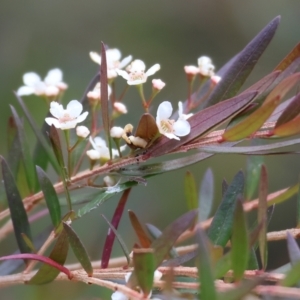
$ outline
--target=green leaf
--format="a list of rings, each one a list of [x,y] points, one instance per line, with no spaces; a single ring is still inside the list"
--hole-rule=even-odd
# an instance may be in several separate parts
[[[209,216],[211,212],[213,204],[214,192],[214,179],[212,171],[209,167],[205,173],[200,186],[199,195],[198,205],[199,207],[199,213],[198,217],[199,221],[205,221]]]
[[[222,201],[213,219],[210,227],[208,232],[208,236],[214,245],[218,245],[224,247],[230,238],[231,237],[235,207],[238,197],[239,196],[243,195],[244,183],[244,176],[242,171],[239,171],[235,176],[232,182],[226,191],[222,199]]]
[[[160,265],[175,243],[178,238],[182,233],[193,225],[198,212],[193,210],[188,212],[181,216],[169,225],[166,228],[163,232],[157,239],[152,242],[151,248],[153,248],[155,257],[155,269]]]
[[[128,249],[125,243],[120,235],[117,231],[117,230],[109,220],[102,214],[102,216],[109,226],[112,231],[116,237],[119,243],[126,258],[128,265],[130,264],[131,260],[130,258],[130,254]]]
[[[236,209],[235,209],[233,226],[231,243],[232,247],[231,252],[232,267],[234,274],[234,279],[239,282],[243,277],[245,269],[246,270],[249,257],[249,248],[248,235],[245,215],[244,213],[242,201],[238,200],[236,204]]]
[[[133,253],[134,276],[136,276],[136,280],[138,285],[141,289],[146,299],[149,294],[150,294],[152,289],[154,276],[155,266],[155,258],[153,253],[153,249],[135,249],[134,248]]]
[[[168,138],[164,136],[159,139],[153,146],[148,149],[147,156],[152,157],[160,156],[164,154],[168,153],[177,148],[189,142],[206,133],[229,119],[233,118],[233,117],[251,103],[257,93],[255,92],[249,92],[224,101],[213,106],[200,111],[191,116],[188,121],[189,121],[191,128],[190,134],[184,137],[181,137],[180,141]]]
[[[198,245],[199,254],[197,268],[198,266],[198,275],[200,279],[200,284],[199,291],[200,297],[197,299],[206,299],[213,300],[217,299],[217,294],[214,283],[214,276],[212,266],[208,249],[208,242],[206,237],[204,233],[201,229],[198,229],[196,233],[196,238]]]
[[[275,129],[271,132],[275,135],[281,137],[286,137],[298,134],[300,131],[299,127],[300,115],[298,115],[293,119],[284,124],[283,124],[279,126],[276,125]]]
[[[130,210],[128,210],[129,218],[132,226],[139,240],[142,247],[143,248],[149,248],[151,244],[151,241],[144,230],[143,226],[142,225],[134,212]]]
[[[68,242],[67,235],[65,231],[62,231],[58,237],[58,238],[49,256],[49,258],[57,263],[62,266],[64,265],[68,252]],[[36,285],[48,283],[52,281],[59,275],[60,271],[52,266],[47,264],[46,264],[41,266],[41,267],[35,275],[28,282],[28,284],[32,284]]]
[[[32,239],[30,227],[25,209],[20,194],[8,165],[4,158],[0,156],[1,160],[2,176],[4,182],[4,186],[7,198],[9,208],[12,222],[17,243],[21,253],[30,253],[31,251],[30,246],[29,248],[22,236],[22,233],[26,234],[26,235],[31,241]]]
[[[299,81],[300,77],[300,73],[296,73],[283,80],[280,84],[277,85],[274,89],[267,97],[263,104],[246,118],[239,123],[224,132],[223,139],[226,141],[231,141],[240,140],[247,137],[251,134],[258,130],[263,124],[271,115],[281,100],[292,87]]]
[[[67,223],[63,222],[64,232],[65,230],[70,245],[76,257],[80,263],[81,265],[88,275],[88,276],[92,276],[93,274],[93,269],[89,258],[86,250],[84,246],[79,238],[73,229]]]
[[[63,223],[66,222],[73,221],[76,217],[75,213],[74,211],[70,211],[66,213],[63,217],[59,224],[55,229],[55,234],[56,236],[60,234],[63,230],[64,226],[63,228]]]
[[[285,192],[281,193],[277,196],[272,199],[273,200],[268,201],[268,206],[272,206],[270,205],[281,203],[285,201],[293,196],[297,193],[298,193],[299,189],[299,184],[296,184],[296,185],[289,187]]]
[[[184,185],[185,187],[185,195],[189,211],[190,210],[197,209],[198,207],[198,198],[196,188],[195,178],[191,172],[187,171],[185,177]]]
[[[247,46],[224,66],[218,73],[222,78],[222,79],[218,84],[207,100],[204,103],[203,107],[207,107],[215,104],[225,99],[232,97],[236,94],[247,78],[256,64],[258,60],[272,39],[275,33],[280,21],[280,17],[276,17],[264,28],[256,36]]]
[[[27,182],[28,187],[31,193],[33,193],[38,190],[37,189],[37,179],[33,162],[31,158],[30,152],[29,149],[25,135],[25,131],[22,123],[14,107],[10,106],[13,116],[15,124],[17,128],[17,135],[20,149],[22,157],[22,160],[26,177],[24,178],[25,180],[23,183]]]
[[[267,261],[267,254],[268,256],[267,249],[267,235],[266,237],[267,229],[267,209],[268,205],[267,201],[268,191],[268,180],[267,171],[265,165],[262,165],[261,170],[261,176],[259,190],[259,194],[258,215],[258,224],[262,223],[262,227],[260,231],[258,239],[259,247],[259,251],[262,264],[262,268],[265,270],[266,269]]]
[[[287,244],[289,256],[290,261],[292,265],[294,265],[298,262],[300,261],[300,250],[298,245],[293,236],[288,232],[287,233]]]
[[[15,94],[18,101],[22,109],[24,114],[26,117],[36,137],[38,142],[37,142],[34,153],[34,162],[36,165],[40,165],[39,162],[41,162],[45,165],[45,161],[49,160],[49,161],[56,172],[58,175],[60,171],[57,162],[54,157],[49,146],[49,144],[45,137],[46,135],[46,131],[49,130],[49,126],[45,123],[43,124],[42,133],[41,133],[27,108],[26,107],[21,97],[20,97],[16,94]]]
[[[61,210],[58,198],[55,190],[50,180],[45,172],[38,166],[36,166],[36,170],[41,189],[44,195],[45,200],[48,208],[51,219],[54,227],[56,227],[60,224],[61,218]]]
[[[294,264],[292,268],[287,272],[285,278],[280,281],[280,285],[285,286],[293,286],[297,284],[300,279],[300,261],[298,261],[298,262]]]
[[[215,278],[218,279],[224,277],[224,276],[231,268],[232,263],[231,262],[231,252],[227,252],[219,261],[218,260],[214,267]]]
[[[247,270],[258,270],[259,268],[259,266],[255,250],[254,251],[254,247],[251,247],[249,255],[248,265],[247,266]]]

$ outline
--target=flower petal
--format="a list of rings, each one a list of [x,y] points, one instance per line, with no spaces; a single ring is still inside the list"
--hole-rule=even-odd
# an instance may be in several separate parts
[[[127,83],[129,85],[138,85],[146,82],[147,78],[145,77],[146,78],[135,80],[128,80]]]
[[[64,110],[62,105],[55,101],[52,101],[50,104],[50,112],[54,117],[59,118],[64,114]]]
[[[103,138],[99,137],[95,137],[94,139],[94,143],[97,149],[98,148],[107,148],[106,143],[106,142]]]
[[[77,120],[69,120],[71,121],[61,122],[60,124],[60,128],[63,130],[75,128],[77,124]]]
[[[191,129],[190,126],[189,122],[183,119],[178,119],[173,125],[174,134],[178,136],[185,136],[189,134]]]
[[[90,151],[89,149],[86,153],[88,157],[92,160],[95,160],[100,159],[101,155],[99,151],[92,149]]]
[[[89,54],[91,59],[96,63],[100,65],[101,63],[101,56],[96,52],[90,52]]]
[[[39,82],[41,82],[41,78],[40,77],[37,73],[33,72],[28,72],[23,75],[23,80],[24,84],[28,86],[33,87]]]
[[[110,49],[106,50],[106,56],[108,64],[111,62],[115,62],[120,60],[122,55],[121,54],[120,50],[116,48],[112,48],[114,49]]]
[[[77,100],[71,100],[68,104],[66,109],[71,117],[75,117],[74,118],[78,117],[81,113],[83,109],[83,107],[81,103]]]
[[[118,75],[123,77],[124,79],[128,81],[129,79],[129,75],[126,71],[118,69],[116,69],[116,71]]]
[[[56,119],[51,117],[47,117],[46,119],[45,117],[45,122],[50,126],[54,125],[56,128],[61,128],[61,123]]]
[[[159,106],[157,112],[157,118],[159,118],[159,120],[167,119],[172,115],[173,107],[172,109],[172,104],[168,101],[163,101]]]
[[[111,299],[114,300],[128,300],[129,298],[124,294],[118,291],[114,292],[111,296]]]
[[[147,70],[146,75],[149,76],[153,75],[154,74],[159,70],[160,70],[160,65],[158,64],[156,64],[154,65],[150,68]]]
[[[58,83],[62,81],[63,75],[62,71],[58,68],[57,68],[50,70],[47,74],[47,75],[44,80],[44,82],[48,85],[54,85],[54,86]]]
[[[25,96],[33,94],[35,91],[33,87],[25,86],[23,86],[19,88],[17,92],[17,95],[21,96]]]
[[[130,55],[128,56],[123,59],[122,60],[119,65],[120,70],[121,69],[128,65],[131,61],[132,60],[132,56]]]
[[[83,122],[86,118],[89,112],[84,112],[84,113],[80,115],[80,116],[76,118],[76,123],[78,123]]]

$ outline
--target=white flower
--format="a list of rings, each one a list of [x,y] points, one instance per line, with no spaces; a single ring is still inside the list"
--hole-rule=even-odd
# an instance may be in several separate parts
[[[95,137],[93,140],[91,136],[89,139],[93,149],[87,151],[86,153],[88,157],[92,160],[102,159],[105,160],[110,160],[109,149],[106,144],[106,141],[100,137]],[[113,158],[119,155],[118,150],[114,149],[112,149],[112,158]],[[123,151],[126,147],[126,145],[122,146],[121,145],[120,150]]]
[[[107,70],[107,75],[108,79],[110,79],[114,78],[118,75],[116,71],[117,69],[121,69],[128,65],[132,59],[132,56],[130,55],[126,57],[121,61],[120,62],[121,57],[121,53],[120,50],[116,49],[110,49],[106,50]],[[90,52],[90,58],[95,62],[100,65],[101,65],[101,55],[100,55],[96,52]]]
[[[76,133],[78,137],[85,138],[90,134],[90,130],[85,126],[77,126],[76,129]]]
[[[123,114],[127,114],[128,110],[127,112],[127,108],[123,103],[119,102],[114,102],[114,105],[113,103],[114,108],[118,113]]]
[[[194,76],[199,73],[199,68],[195,66],[191,65],[189,66],[184,66],[184,70],[187,75],[190,75]]]
[[[178,104],[178,110],[179,118],[186,120],[192,116],[193,114],[194,113],[187,114],[183,114],[183,105],[181,101],[179,101]]]
[[[160,91],[160,90],[164,88],[165,84],[161,79],[153,79],[152,81],[152,85],[153,89]]]
[[[150,76],[154,74],[160,69],[160,65],[158,64],[153,65],[152,67],[145,72],[146,67],[144,62],[140,60],[134,60],[127,68],[128,72],[123,70],[116,70],[118,74],[119,75],[123,77],[127,82],[128,85],[136,85],[141,84],[146,82],[148,76]]]
[[[124,294],[122,292],[116,291],[111,295],[111,299],[114,300],[129,300],[129,298]],[[154,280],[160,280],[163,274],[159,271],[157,269],[154,273]],[[127,283],[131,275],[131,272],[127,273],[126,272],[125,278],[125,282]],[[151,298],[152,293],[150,292],[147,299],[156,299],[160,300],[157,298]]]
[[[69,86],[62,81],[63,75],[60,69],[56,68],[49,71],[43,82],[39,75],[34,72],[28,72],[23,75],[23,81],[25,85],[20,87],[16,93],[20,96],[24,96],[34,94],[38,96],[42,96],[53,97],[57,96],[61,91],[65,90]]]
[[[122,136],[124,132],[124,129],[121,127],[120,127],[115,126],[111,128],[110,131],[110,135],[112,138],[116,138],[120,139]]]
[[[185,136],[189,134],[190,132],[190,125],[182,111],[182,104],[180,101],[179,106],[179,117],[177,121],[172,120],[168,119],[171,117],[173,109],[171,103],[168,101],[163,101],[159,106],[157,111],[156,122],[157,125],[160,133],[164,135],[170,139],[175,139],[180,140],[179,136]]]
[[[79,101],[75,100],[71,100],[68,104],[66,109],[64,109],[62,105],[54,101],[53,100],[50,104],[50,113],[56,118],[49,117],[45,119],[46,123],[50,126],[53,125],[57,128],[64,130],[77,127],[76,126],[78,122],[79,123],[85,120],[88,114],[88,112],[81,113],[83,109],[82,105]]]
[[[205,56],[201,56],[198,60],[199,73],[204,76],[210,77],[214,75],[214,70],[215,68],[213,64],[212,65],[212,61],[209,57]]]
[[[98,102],[101,98],[101,87],[99,81],[95,86],[93,90],[88,92],[87,95],[88,98],[92,100],[98,100]],[[112,92],[112,90],[110,86],[108,84],[108,96],[109,98]]]

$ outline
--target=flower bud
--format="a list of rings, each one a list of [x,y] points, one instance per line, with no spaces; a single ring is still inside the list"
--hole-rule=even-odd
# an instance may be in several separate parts
[[[152,81],[152,85],[153,89],[160,91],[160,90],[164,88],[165,84],[161,79],[153,79]]]
[[[124,132],[124,129],[120,127],[115,126],[111,128],[110,133],[111,137],[113,138],[117,138],[117,139],[121,138]]]
[[[77,136],[82,138],[86,138],[90,133],[89,129],[85,126],[77,126],[76,128],[76,132]]]

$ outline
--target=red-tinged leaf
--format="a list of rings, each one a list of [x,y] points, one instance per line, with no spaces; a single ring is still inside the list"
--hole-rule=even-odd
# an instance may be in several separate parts
[[[138,238],[143,249],[144,248],[149,248],[151,244],[151,241],[144,230],[144,229],[136,215],[133,211],[129,210],[128,211],[129,217],[132,227],[133,227]]]
[[[45,172],[38,166],[36,166],[36,170],[41,189],[44,195],[45,200],[48,208],[51,219],[54,227],[58,226],[61,220],[61,210],[58,198],[55,190],[50,180]]]
[[[15,95],[22,109],[24,114],[26,117],[28,122],[38,141],[35,147],[34,156],[34,163],[38,165],[39,165],[38,162],[43,162],[46,166],[45,161],[49,161],[56,172],[58,175],[59,173],[59,168],[58,164],[53,155],[49,146],[49,144],[45,138],[47,136],[45,132],[49,130],[49,127],[46,122],[44,124],[42,128],[42,132],[40,131],[31,114],[24,103],[22,98],[20,97],[15,93]]]
[[[198,202],[199,210],[198,220],[201,221],[205,221],[209,216],[211,212],[213,204],[214,192],[214,179],[212,171],[209,167],[205,173],[203,178],[201,182],[199,193],[199,198]]]
[[[166,228],[160,236],[160,237],[153,241],[151,248],[153,248],[155,257],[155,269],[160,265],[175,243],[178,238],[182,233],[193,225],[196,217],[198,213],[197,211],[189,211],[177,219],[168,226]]]
[[[268,179],[266,167],[262,164],[261,171],[261,176],[259,190],[259,195],[258,216],[258,224],[262,223],[262,227],[260,231],[258,239],[259,247],[259,251],[262,264],[262,267],[265,271],[267,264],[267,254],[268,256],[267,250],[268,252],[267,245],[267,235],[266,237],[267,229],[267,209],[268,205],[267,201],[268,191]]]
[[[17,133],[18,143],[20,148],[23,165],[25,174],[23,185],[27,182],[28,188],[31,193],[35,193],[33,192],[37,190],[37,179],[35,171],[35,169],[31,156],[29,148],[25,134],[25,131],[22,123],[17,113],[17,112],[13,106],[10,106],[13,116],[15,124],[17,128]]]
[[[50,131],[49,136],[52,147],[58,163],[61,169],[64,169],[65,166],[63,156],[61,144],[58,132],[56,128],[52,125],[50,128]]]
[[[75,232],[67,223],[63,222],[64,232],[65,230],[70,245],[76,257],[80,263],[81,265],[88,275],[88,276],[92,276],[93,274],[93,268],[92,266],[86,250],[84,246],[79,238]]]
[[[60,272],[63,272],[67,274],[69,278],[71,278],[71,274],[69,270],[63,266],[66,260],[68,252],[68,241],[66,232],[63,230],[60,234],[48,258],[44,258],[52,262],[41,266],[37,273],[31,278],[28,284],[43,284],[48,283],[52,281],[57,277]]]
[[[300,115],[298,115],[292,120],[284,124],[277,126],[277,124],[275,128],[272,132],[272,134],[273,134],[280,137],[286,137],[298,134],[300,132],[300,128],[299,124],[300,120]]]
[[[63,223],[66,222],[73,221],[76,217],[76,215],[74,211],[69,211],[69,212],[65,214],[59,224],[55,229],[55,234],[58,235],[62,232],[63,228]]]
[[[101,44],[101,64],[100,69],[101,73],[100,80],[101,100],[101,104],[102,118],[103,126],[109,146],[110,158],[112,158],[112,148],[110,134],[110,125],[109,112],[108,91],[107,67],[106,53],[106,49],[105,45],[102,41]]]
[[[236,203],[239,197],[243,195],[244,185],[244,175],[242,171],[239,171],[235,176],[232,182],[227,189],[217,210],[213,219],[210,227],[208,232],[208,236],[214,245],[218,245],[224,248],[231,236],[233,224],[233,220],[235,208]]]
[[[275,70],[279,70],[281,71],[285,70],[288,66],[290,66],[292,62],[296,60],[296,59],[300,57],[300,43],[298,43],[292,50],[279,64],[275,69]]]
[[[65,267],[61,265],[55,261],[47,257],[42,256],[37,254],[31,254],[27,253],[25,254],[17,254],[13,255],[5,256],[0,257],[0,261],[11,260],[21,259],[30,260],[34,260],[42,262],[50,266],[52,267],[50,268],[56,268],[58,271],[58,273],[61,272],[65,273],[68,277],[70,280],[72,277],[72,275],[70,271]],[[32,279],[26,283],[28,283],[30,284]]]
[[[299,81],[300,77],[300,73],[297,73],[290,76],[277,85],[271,93],[267,97],[263,104],[256,110],[252,113],[245,119],[236,125],[225,131],[222,138],[226,141],[233,141],[240,140],[247,137],[258,130],[263,124],[271,115],[281,100],[290,89]]]
[[[296,241],[292,235],[288,232],[287,233],[287,245],[289,256],[290,261],[292,265],[294,265],[298,262],[300,261],[300,250],[298,245]]]
[[[275,129],[280,126],[294,119],[300,112],[300,93],[293,97],[292,100],[286,108],[278,119],[275,126]]]
[[[150,294],[152,289],[155,269],[155,258],[153,253],[153,249],[135,249],[134,248],[133,253],[134,276],[136,276],[136,281],[146,299],[149,294]]]
[[[29,252],[37,253],[37,252],[32,241],[26,234],[22,233],[21,234],[22,236],[24,241],[30,249],[31,251]]]
[[[290,187],[284,192],[273,198],[272,200],[268,201],[268,206],[270,206],[276,204],[281,203],[285,201],[293,196],[298,193],[299,189],[299,184],[297,184],[295,185]]]
[[[217,294],[214,283],[214,277],[212,265],[209,253],[208,244],[207,238],[202,230],[203,229],[198,229],[196,233],[196,240],[198,244],[198,248],[199,252],[197,268],[198,268],[198,275],[200,280],[200,284],[199,291],[200,297],[197,299],[204,299],[217,300]]]
[[[177,148],[185,144],[206,133],[210,130],[214,128],[227,120],[233,117],[239,112],[249,105],[257,93],[255,92],[250,92],[235,97],[222,102],[198,112],[189,118],[188,120],[191,126],[191,130],[190,134],[186,136],[181,138],[180,141],[172,139],[171,140],[164,136],[160,138],[158,142],[153,145],[148,151],[147,155],[151,157],[155,156],[159,156],[168,153]]]
[[[260,32],[256,36],[246,47],[231,60],[228,64],[224,66],[224,71],[221,76],[222,80],[218,84],[205,103],[203,107],[207,107],[215,104],[223,100],[227,99],[236,95],[236,94],[247,78],[256,64],[258,60],[272,39],[278,26],[280,21],[280,17],[276,17]]]
[[[277,121],[286,108],[287,108],[292,101],[293,101],[294,97],[291,98],[281,103],[276,108],[269,118],[265,121],[268,123],[269,122],[277,122]]]
[[[151,114],[147,113],[144,113],[140,119],[135,134],[135,136],[139,137],[143,139],[149,143],[155,138],[157,137],[159,132],[156,122],[154,118]]]
[[[236,204],[236,210],[235,208],[233,227],[232,231],[231,246],[232,247],[231,252],[232,267],[234,274],[234,279],[239,282],[243,277],[245,269],[246,270],[249,258],[249,248],[248,235],[245,215],[244,213],[242,201],[238,200]]]
[[[31,252],[31,250],[26,243],[22,237],[22,233],[26,234],[27,237],[32,240],[31,232],[30,227],[25,209],[20,194],[8,165],[4,158],[0,156],[1,160],[2,176],[4,182],[4,186],[8,203],[9,208],[12,222],[13,223],[14,231],[17,242],[19,248],[21,253],[26,253]]]
[[[129,265],[131,261],[130,254],[126,245],[119,233],[118,233],[116,229],[102,213],[102,216],[109,226],[111,230],[112,230],[118,241],[122,249],[127,261],[128,265]]]
[[[115,237],[115,233],[110,229],[109,228],[104,245],[103,250],[101,261],[101,268],[107,268],[111,254]],[[121,198],[115,210],[111,223],[115,229],[117,229],[122,216],[124,211],[125,205],[128,199],[131,189],[126,189],[123,193]]]
[[[187,203],[188,208],[189,210],[198,209],[198,197],[196,187],[195,179],[192,173],[188,171],[187,170],[185,177],[184,185],[185,187],[185,195]]]
[[[300,228],[300,191],[299,187],[300,183],[298,183],[297,186],[298,187],[297,194],[297,228]]]

